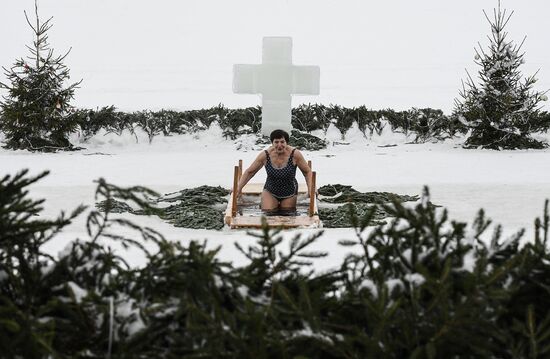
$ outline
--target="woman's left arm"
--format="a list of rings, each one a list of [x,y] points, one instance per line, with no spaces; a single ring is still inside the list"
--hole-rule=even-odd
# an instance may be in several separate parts
[[[309,196],[311,189],[311,170],[307,162],[302,154],[299,150],[295,150],[294,156],[296,160],[296,164],[301,171],[305,178],[308,190],[307,194]]]

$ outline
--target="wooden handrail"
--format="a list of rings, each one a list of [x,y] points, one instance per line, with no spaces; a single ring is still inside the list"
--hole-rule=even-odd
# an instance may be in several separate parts
[[[239,166],[235,166],[234,169],[234,178],[233,187],[231,211],[233,217],[235,217],[237,213],[237,194],[239,178]]]
[[[311,171],[311,175],[310,194],[309,192],[310,198],[309,209],[308,213],[310,217],[314,215],[315,213],[315,205],[316,185],[316,173],[314,170],[312,173]]]
[[[243,168],[243,160],[241,159],[240,158],[238,163],[239,169],[239,174],[238,179],[240,182],[241,176],[242,178]]]

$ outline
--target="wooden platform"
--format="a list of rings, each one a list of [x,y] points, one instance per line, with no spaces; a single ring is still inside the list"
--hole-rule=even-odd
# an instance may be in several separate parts
[[[235,166],[235,175],[233,188],[225,215],[225,223],[233,229],[238,228],[261,228],[263,218],[265,218],[267,225],[270,227],[295,228],[300,227],[317,227],[322,225],[318,215],[317,201],[315,187],[315,174],[312,174],[312,197],[306,199],[307,203],[299,202],[297,206],[297,210],[304,214],[293,216],[262,215],[260,208],[260,197],[263,190],[264,183],[250,183],[245,186],[242,191],[243,197],[247,199],[247,203],[240,203],[233,197],[236,192],[237,184],[242,172],[242,161],[239,161],[239,166]],[[307,195],[307,185],[304,183],[299,183],[298,197],[302,199]],[[245,207],[257,209],[253,215],[244,210]]]

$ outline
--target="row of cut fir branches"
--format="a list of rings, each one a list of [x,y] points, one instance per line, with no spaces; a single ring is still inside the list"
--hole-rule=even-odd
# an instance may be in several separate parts
[[[221,187],[203,186],[187,189],[161,196],[149,197],[150,207],[155,209],[145,213],[142,209],[135,209],[122,199],[112,198],[97,203],[96,207],[101,211],[108,211],[112,213],[130,213],[138,215],[156,215],[177,227],[200,229],[222,229],[224,225],[224,213],[230,191]],[[371,210],[375,211],[372,224],[384,223],[383,221],[388,215],[383,209],[375,204],[388,203],[392,201],[418,201],[418,196],[401,195],[385,192],[360,192],[347,185],[336,184],[323,186],[318,189],[320,204],[318,214],[325,228],[340,228],[353,226],[352,216],[361,216]],[[337,206],[323,207],[323,204],[329,204]]]

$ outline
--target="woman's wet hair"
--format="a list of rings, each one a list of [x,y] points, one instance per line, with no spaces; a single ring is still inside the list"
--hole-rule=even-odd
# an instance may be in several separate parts
[[[287,143],[289,142],[289,135],[286,131],[279,129],[272,131],[270,135],[270,139],[273,144],[273,142],[275,139],[279,139],[284,138]]]

